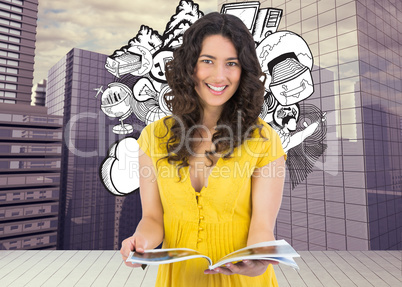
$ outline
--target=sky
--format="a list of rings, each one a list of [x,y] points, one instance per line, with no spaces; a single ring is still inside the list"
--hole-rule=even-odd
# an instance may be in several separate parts
[[[141,25],[147,25],[162,34],[169,19],[175,12],[180,0],[78,0],[39,0],[34,73],[33,85],[46,78],[48,70],[54,65],[73,48],[77,48],[110,55],[116,50],[127,44],[130,39],[135,37]],[[206,14],[217,10],[218,0],[194,0],[199,6],[199,10]]]

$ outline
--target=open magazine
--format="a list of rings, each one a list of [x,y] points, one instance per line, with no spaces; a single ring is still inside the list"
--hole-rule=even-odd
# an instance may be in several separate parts
[[[214,264],[209,257],[191,249],[183,248],[161,249],[157,249],[147,250],[143,253],[131,252],[126,261],[127,262],[154,265],[171,263],[196,258],[206,258],[209,262],[209,269],[211,270],[227,263],[240,261],[248,259],[251,260],[270,260],[279,262],[292,267],[295,269],[300,269],[292,257],[301,257],[285,240],[277,240],[275,241],[270,241],[258,243],[235,251],[225,256]]]

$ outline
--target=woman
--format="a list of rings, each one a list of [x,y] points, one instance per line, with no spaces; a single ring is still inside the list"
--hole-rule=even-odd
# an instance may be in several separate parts
[[[284,175],[284,154],[278,135],[264,122],[258,118],[263,101],[264,85],[259,79],[264,75],[260,69],[252,36],[241,20],[234,16],[211,13],[198,20],[184,33],[182,46],[174,52],[174,60],[167,65],[167,79],[172,91],[165,99],[173,114],[147,126],[138,140],[140,147],[140,187],[143,216],[133,236],[123,241],[121,251],[124,261],[131,250],[140,251],[155,248],[163,241],[163,248],[192,248],[210,257],[214,262],[229,253],[249,245],[264,241],[274,240],[273,229],[282,198]],[[160,266],[156,286],[277,286],[273,268],[269,261],[249,260],[208,271],[206,259],[193,259],[185,261]],[[140,265],[125,263],[135,267]]]

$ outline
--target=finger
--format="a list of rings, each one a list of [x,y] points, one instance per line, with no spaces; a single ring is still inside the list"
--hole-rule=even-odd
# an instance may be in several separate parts
[[[242,262],[235,264],[230,263],[226,264],[225,265],[225,266],[228,270],[232,272],[232,274],[236,273],[240,273],[242,268],[240,266],[245,265],[240,263]]]
[[[134,247],[133,242],[128,239],[127,239],[122,242],[122,246],[120,250],[120,252],[123,258],[123,260],[126,260],[129,254]]]
[[[147,247],[147,241],[141,237],[137,237],[135,240],[135,251],[141,253],[143,253]]]
[[[233,273],[228,268],[222,267],[217,268],[213,269],[219,273],[226,275],[232,275]]]
[[[274,265],[279,265],[279,262],[277,261],[269,261],[267,265],[271,264]]]
[[[255,260],[255,261],[264,266],[268,266],[270,264],[274,265],[278,265],[279,263],[278,261],[266,260]]]

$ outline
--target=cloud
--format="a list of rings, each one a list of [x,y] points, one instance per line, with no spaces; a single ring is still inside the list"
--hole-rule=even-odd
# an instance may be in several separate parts
[[[109,151],[109,156],[103,162],[100,169],[100,173],[102,182],[109,192],[114,195],[121,196],[129,194],[135,191],[139,188],[139,163],[138,159],[139,151],[139,146],[136,140],[131,137],[127,137],[112,146]]]
[[[47,77],[47,71],[73,48],[79,48],[105,54],[110,55],[118,48],[125,45],[137,34],[142,24],[147,25],[162,34],[171,16],[175,13],[180,1],[168,0],[154,0],[150,1],[136,0],[88,0],[84,1],[76,0],[41,0],[39,5],[35,63],[34,74],[34,84]],[[201,1],[194,1],[204,13],[217,11],[217,0],[203,0]]]

